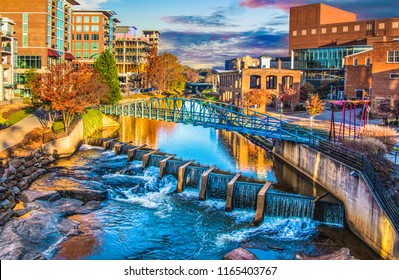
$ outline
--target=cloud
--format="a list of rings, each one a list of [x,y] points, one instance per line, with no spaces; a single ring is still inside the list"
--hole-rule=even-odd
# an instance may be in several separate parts
[[[252,31],[234,32],[215,32],[209,33],[205,32],[179,31],[163,30],[161,40],[160,51],[166,51],[171,53],[177,55],[183,64],[198,68],[205,67],[212,67],[216,66],[219,68],[223,67],[225,60],[245,55],[249,55],[256,57],[266,53],[272,56],[287,56],[287,33],[276,33],[266,28],[260,28]]]
[[[346,10],[357,14],[359,19],[387,18],[392,17],[396,17],[399,6],[399,2],[390,0],[381,0],[377,1],[373,0],[363,0],[360,5],[358,1],[340,0],[327,0],[322,2],[324,3],[344,10]],[[297,6],[309,4],[320,3],[320,0],[305,0],[301,1],[297,0],[288,0],[284,1],[272,0],[240,0],[239,4],[241,7],[254,8],[274,8],[282,10],[286,12],[292,7]]]
[[[77,0],[78,3],[80,3],[80,5],[74,7],[77,9],[97,9],[101,7],[101,5],[105,3],[111,1],[109,0]]]
[[[166,22],[170,23],[188,25],[205,26],[203,27],[210,26],[214,26],[212,27],[221,26],[230,26],[226,24],[227,19],[225,15],[218,13],[214,12],[211,16],[170,16],[162,17],[161,19]]]

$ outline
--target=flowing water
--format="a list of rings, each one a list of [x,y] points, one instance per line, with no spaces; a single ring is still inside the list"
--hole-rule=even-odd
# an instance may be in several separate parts
[[[315,196],[323,194],[323,190],[299,175],[280,162],[275,163],[265,151],[235,133],[216,131],[212,129],[122,117],[122,130],[118,132],[121,141],[128,142],[133,141],[132,145],[144,144],[178,156],[185,160],[195,159],[197,163],[211,166],[216,165],[222,170],[234,173],[240,171],[246,176],[258,179],[275,181],[274,195],[268,196],[268,206],[264,222],[258,228],[250,225],[255,215],[254,200],[259,186],[243,182],[236,185],[235,194],[237,209],[230,213],[225,212],[225,184],[235,175],[209,175],[207,201],[199,201],[199,176],[205,169],[198,167],[187,168],[186,188],[183,193],[175,193],[177,179],[170,174],[159,180],[159,167],[150,166],[143,171],[141,161],[135,160],[129,163],[126,155],[116,155],[111,151],[104,151],[100,148],[84,146],[72,158],[61,160],[57,165],[69,172],[54,172],[52,176],[80,183],[108,190],[108,198],[103,208],[87,216],[73,217],[85,221],[93,246],[79,255],[69,253],[82,246],[78,239],[73,242],[65,242],[52,257],[59,259],[156,259],[185,260],[222,259],[225,254],[242,245],[253,251],[260,259],[294,259],[297,253],[313,255],[329,253],[346,246],[357,259],[373,259],[377,256],[365,245],[344,228],[342,216],[336,218],[337,214],[342,213],[332,197],[322,207],[323,223],[315,220],[319,214],[310,200],[300,195]],[[167,166],[167,172],[175,174],[181,162],[173,159]],[[159,165],[159,159],[150,157],[150,165]],[[279,178],[284,172],[290,179]],[[296,207],[290,207],[289,203],[294,203]],[[53,180],[54,184],[61,180]]]

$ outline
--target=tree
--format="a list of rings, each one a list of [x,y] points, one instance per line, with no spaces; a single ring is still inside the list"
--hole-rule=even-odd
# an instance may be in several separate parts
[[[199,74],[196,70],[190,67],[186,66],[184,68],[183,74],[188,82],[192,82],[194,83],[198,82],[201,76]]]
[[[301,86],[300,89],[300,101],[303,102],[304,102],[309,99],[309,96],[313,95],[315,93],[315,89],[313,85],[309,82],[307,82]]]
[[[43,103],[48,105],[50,110],[55,111],[61,111],[64,122],[66,132],[76,114],[81,114],[87,107],[100,104],[100,100],[108,91],[108,87],[105,83],[101,82],[101,74],[84,64],[74,68],[71,64],[65,63],[53,65],[44,74],[37,75],[38,81],[33,84],[38,85],[35,89],[37,96]]]
[[[376,108],[379,114],[380,113],[382,115],[386,124],[389,124],[389,116],[392,111],[391,104],[391,100],[389,99],[383,99],[377,104]]]
[[[183,74],[184,68],[179,62],[177,57],[165,51],[162,55],[158,55],[156,47],[153,47],[150,51],[147,61],[146,69],[147,75],[147,80],[151,87],[155,87],[158,91],[162,93],[164,92],[174,94],[179,94],[183,93],[185,87],[186,79]]]
[[[289,103],[292,111],[294,110],[294,103],[298,102],[300,100],[299,95],[299,90],[295,88],[285,88],[282,94],[280,94],[280,99],[286,103]]]
[[[118,71],[115,59],[113,54],[108,50],[107,50],[102,53],[94,63],[94,69],[101,73],[101,77],[102,81],[108,85],[109,89],[109,93],[103,96],[101,102],[105,104],[110,104],[112,105],[118,103],[122,98],[119,79],[118,76]]]
[[[251,89],[251,90],[244,92],[242,98],[242,106],[247,108],[247,109],[252,106],[257,106],[264,107],[266,110],[266,105],[270,104],[272,102],[273,94],[269,91],[262,89]]]
[[[312,128],[313,126],[314,116],[321,114],[324,110],[325,106],[326,103],[324,102],[320,99],[318,94],[315,94],[310,96],[309,100],[306,101],[306,107],[308,114],[310,117],[310,127]]]
[[[395,117],[396,121],[396,125],[398,125],[399,119],[399,98],[397,97],[395,97],[393,101],[392,107],[391,110],[392,113]]]

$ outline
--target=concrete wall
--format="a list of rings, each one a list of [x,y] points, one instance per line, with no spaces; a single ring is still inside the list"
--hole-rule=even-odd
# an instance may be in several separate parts
[[[82,143],[84,131],[83,126],[83,122],[84,121],[80,120],[73,130],[68,136],[43,145],[43,150],[45,154],[53,155],[56,154],[62,157],[64,157],[72,155],[80,145]]]
[[[307,146],[283,141],[277,141],[274,150],[275,155],[283,159],[307,176],[322,186],[345,204],[345,212],[347,225],[351,231],[377,252],[382,257],[386,259],[399,259],[399,234],[396,230],[384,211],[374,197],[362,175],[358,177],[351,176],[350,173],[353,169]]]

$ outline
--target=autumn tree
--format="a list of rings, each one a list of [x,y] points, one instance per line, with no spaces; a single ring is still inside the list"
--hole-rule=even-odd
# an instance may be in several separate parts
[[[391,104],[391,100],[389,99],[383,99],[377,104],[376,108],[378,113],[382,115],[384,120],[386,124],[389,124],[389,115],[390,115],[392,111]]]
[[[393,101],[392,107],[391,111],[392,113],[395,117],[396,121],[396,125],[398,125],[399,119],[399,98],[397,97],[395,97]]]
[[[79,67],[74,67],[68,63],[64,63],[51,66],[48,71],[37,76],[38,81],[35,83],[35,91],[39,100],[48,105],[51,111],[61,111],[66,132],[72,121],[77,114],[81,114],[87,107],[100,104],[101,98],[108,93],[108,87],[105,83],[101,82],[101,74],[86,65],[79,65]]]
[[[312,129],[313,125],[314,117],[320,114],[324,111],[325,105],[326,103],[321,100],[318,94],[315,94],[310,96],[309,100],[306,101],[306,106],[305,106],[310,117],[310,126]]]
[[[184,75],[187,81],[187,82],[191,82],[195,83],[199,81],[201,77],[199,73],[194,69],[190,67],[186,66],[185,66],[183,71],[183,75]]]
[[[162,55],[158,55],[156,47],[153,47],[150,52],[147,62],[146,66],[147,80],[151,87],[155,87],[159,92],[164,92],[174,94],[179,94],[183,93],[185,87],[186,79],[183,74],[184,68],[179,62],[177,57],[165,51]]]
[[[105,94],[102,98],[101,103],[108,104],[112,105],[118,103],[122,98],[119,79],[118,76],[118,71],[115,59],[113,55],[110,50],[107,50],[102,53],[94,63],[94,69],[101,73],[101,80],[107,84],[109,88],[108,94]]]
[[[295,88],[287,88],[283,89],[283,93],[279,95],[281,100],[282,101],[286,103],[289,103],[292,111],[293,111],[294,104],[300,100],[299,90]]]
[[[242,96],[242,106],[247,108],[247,109],[252,106],[259,106],[266,109],[266,106],[272,102],[273,94],[269,91],[262,89],[251,89],[251,90],[244,92]]]
[[[315,89],[313,85],[309,82],[307,82],[301,86],[300,89],[300,101],[304,102],[308,100],[310,96],[314,94],[315,93]]]

